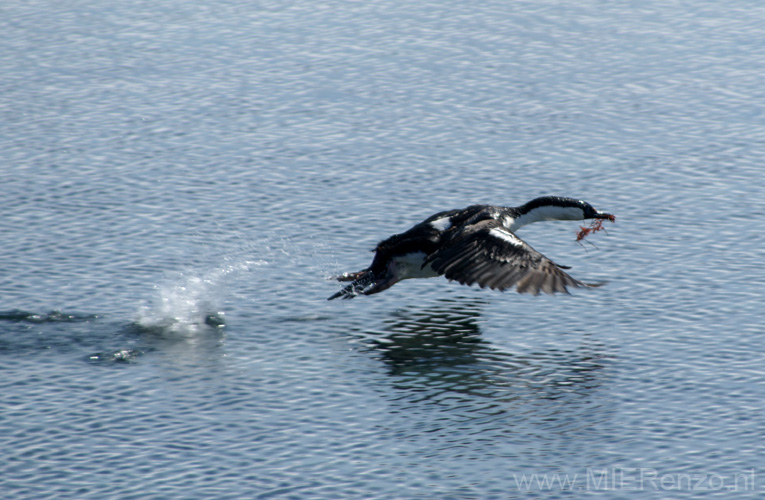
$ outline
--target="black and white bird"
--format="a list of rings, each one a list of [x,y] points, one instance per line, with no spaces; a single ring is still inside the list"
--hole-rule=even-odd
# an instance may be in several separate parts
[[[568,293],[567,287],[589,287],[598,285],[588,284],[573,278],[562,270],[570,268],[557,264],[534,249],[515,234],[518,229],[533,222],[555,220],[616,219],[613,215],[595,209],[587,202],[573,198],[546,196],[534,199],[518,207],[507,207],[488,205],[473,205],[463,209],[451,210],[437,213],[403,233],[393,235],[378,244],[371,265],[363,270],[334,277],[339,281],[352,281],[328,299],[342,298],[349,299],[359,294],[368,295],[384,291],[403,279],[436,277],[441,275],[465,285],[477,285],[503,291],[514,286],[519,293]]]

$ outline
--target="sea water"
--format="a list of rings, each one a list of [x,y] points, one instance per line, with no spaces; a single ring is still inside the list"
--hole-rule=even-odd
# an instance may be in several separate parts
[[[0,227],[0,497],[17,499],[318,498],[503,499],[539,495],[569,498],[570,490],[602,498],[663,498],[704,494],[724,498],[759,498],[765,479],[765,419],[763,226],[765,222],[762,6],[745,0],[721,3],[483,2],[103,2],[5,2],[0,19]],[[607,281],[604,287],[551,297],[492,292],[435,279],[403,281],[380,295],[327,302],[339,286],[326,278],[368,266],[375,243],[443,210],[481,203],[516,205],[545,194],[579,197],[616,216],[616,223],[576,244],[577,222],[541,223],[524,228],[518,236],[584,281]]]

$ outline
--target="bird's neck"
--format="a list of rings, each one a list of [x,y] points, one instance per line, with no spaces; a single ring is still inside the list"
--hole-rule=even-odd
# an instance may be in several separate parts
[[[535,222],[557,220],[583,220],[583,215],[582,210],[576,207],[563,207],[552,205],[546,205],[532,209],[525,213],[521,213],[517,211],[513,214],[512,213],[504,218],[504,224],[512,233],[524,226]]]

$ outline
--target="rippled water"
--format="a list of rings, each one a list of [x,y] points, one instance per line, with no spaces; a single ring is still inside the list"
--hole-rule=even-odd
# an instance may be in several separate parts
[[[765,88],[762,84],[765,9],[755,2],[363,2],[82,2],[5,2],[0,17],[0,182],[3,242],[0,254],[0,493],[13,499],[322,498],[501,499],[539,495],[569,497],[569,489],[605,498],[662,498],[697,495],[757,498],[765,487],[764,242]],[[326,302],[337,286],[325,278],[368,265],[374,243],[438,211],[478,203],[517,205],[543,193],[580,197],[618,216],[616,224],[576,245],[577,223],[540,224],[524,229],[521,236],[583,280],[608,280],[607,287],[554,297],[530,297],[464,287],[441,279],[404,282],[377,296]]]

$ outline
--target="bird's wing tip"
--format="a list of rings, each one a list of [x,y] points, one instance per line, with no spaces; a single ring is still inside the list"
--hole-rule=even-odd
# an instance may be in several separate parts
[[[598,288],[603,286],[607,284],[609,282],[606,280],[602,280],[604,281],[600,281],[589,283],[582,282],[582,285],[587,288]]]

